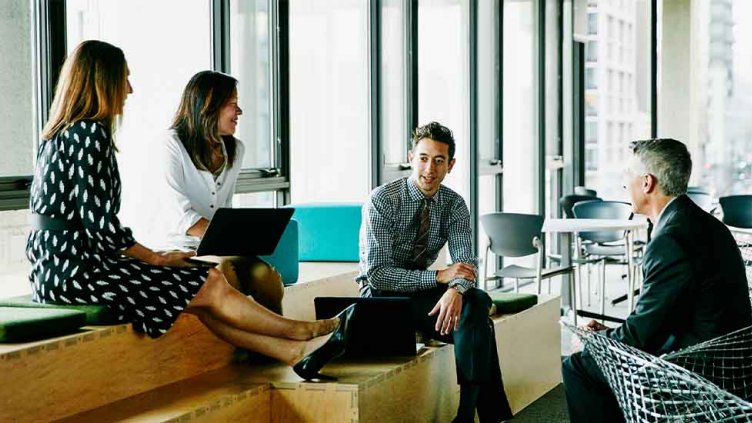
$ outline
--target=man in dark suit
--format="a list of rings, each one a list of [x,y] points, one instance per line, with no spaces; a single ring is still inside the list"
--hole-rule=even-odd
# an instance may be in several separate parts
[[[610,329],[594,320],[585,326],[588,330],[604,331],[608,337],[656,355],[693,345],[725,334],[752,324],[752,316],[745,272],[739,249],[725,225],[696,205],[685,195],[692,165],[689,153],[683,143],[672,139],[654,139],[634,142],[631,147],[632,155],[628,169],[625,173],[625,189],[629,190],[634,212],[646,215],[654,225],[652,237],[646,248],[643,260],[643,289],[634,309],[621,327]],[[563,362],[563,379],[571,422],[618,422],[624,420],[618,405],[604,377],[586,350],[572,355]]]

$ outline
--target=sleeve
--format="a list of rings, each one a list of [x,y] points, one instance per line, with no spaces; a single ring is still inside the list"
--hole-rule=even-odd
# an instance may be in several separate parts
[[[76,169],[73,176],[75,185],[73,192],[78,212],[87,235],[93,242],[96,249],[107,254],[118,252],[135,244],[131,230],[122,226],[117,216],[120,202],[119,193],[116,187],[119,185],[119,175],[114,163],[114,152],[111,140],[106,134],[103,127],[99,123],[82,121],[69,128],[70,142],[74,145],[71,163]]]
[[[184,234],[204,216],[195,211],[187,194],[182,157],[181,145],[175,138],[169,136],[163,140],[158,159],[162,174],[157,177],[162,179],[162,191],[164,204],[165,220],[170,228],[170,232]]]
[[[672,316],[676,305],[681,299],[692,278],[691,262],[686,252],[677,241],[668,235],[663,235],[652,240],[649,249],[644,256],[643,271],[644,279],[642,291],[634,310],[627,318],[624,324],[617,328],[607,330],[606,334],[611,338],[650,353],[656,353],[669,339],[671,335],[668,323],[680,316]]]
[[[475,268],[477,276],[478,261],[472,250],[472,231],[470,214],[465,202],[460,199],[455,204],[451,212],[448,233],[448,250],[453,263],[463,262],[471,265]],[[458,290],[462,293],[468,289],[475,286],[475,282],[464,279],[454,279],[447,284],[450,287],[458,286]]]
[[[401,292],[415,292],[433,288],[437,286],[435,270],[408,270],[397,266],[393,257],[393,246],[396,238],[394,217],[396,212],[387,199],[379,199],[375,193],[363,207],[363,223],[365,227],[365,274],[370,285],[377,290],[381,290]]]

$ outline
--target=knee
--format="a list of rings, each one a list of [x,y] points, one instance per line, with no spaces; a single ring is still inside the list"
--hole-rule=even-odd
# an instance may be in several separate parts
[[[463,314],[473,319],[480,319],[484,321],[487,320],[489,311],[491,306],[491,300],[486,292],[475,288],[470,288],[463,295]]]
[[[222,271],[216,268],[211,268],[203,285],[198,292],[191,303],[192,306],[204,309],[212,309],[220,306],[224,297],[229,289],[232,289],[229,284]]]

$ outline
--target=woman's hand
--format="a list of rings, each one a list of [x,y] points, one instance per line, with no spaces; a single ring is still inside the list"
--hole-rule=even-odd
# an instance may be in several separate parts
[[[156,252],[149,249],[140,244],[137,243],[121,252],[125,255],[134,258],[155,266],[186,267],[196,267],[196,264],[186,261],[187,258],[195,256],[195,252],[170,251],[166,252]]]
[[[195,252],[190,252],[171,251],[167,252],[158,252],[158,260],[155,264],[160,266],[177,267],[196,267],[197,264],[187,261],[188,258],[195,256]]]

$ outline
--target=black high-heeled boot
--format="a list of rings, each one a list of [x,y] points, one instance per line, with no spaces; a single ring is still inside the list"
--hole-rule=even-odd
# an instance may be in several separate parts
[[[293,366],[295,373],[305,380],[336,380],[335,377],[320,374],[319,371],[325,364],[344,353],[346,347],[350,324],[355,308],[355,303],[344,310],[338,315],[339,321],[338,327],[332,332],[332,336],[320,347],[309,354]]]

